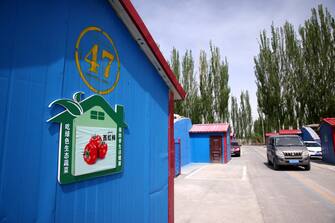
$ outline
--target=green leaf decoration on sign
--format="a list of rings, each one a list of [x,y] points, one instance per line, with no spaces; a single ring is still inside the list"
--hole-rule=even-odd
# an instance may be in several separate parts
[[[81,96],[84,95],[84,92],[77,92],[73,94],[73,100],[78,103],[81,101]]]
[[[73,116],[78,116],[83,114],[83,110],[81,106],[78,102],[67,99],[61,99],[54,101],[49,105],[49,109],[53,104],[59,105],[63,107]],[[79,96],[80,98],[80,95]]]

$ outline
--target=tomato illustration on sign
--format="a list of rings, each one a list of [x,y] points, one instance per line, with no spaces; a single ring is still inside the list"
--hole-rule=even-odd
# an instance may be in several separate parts
[[[102,139],[100,135],[96,135],[92,136],[89,142],[92,143],[98,148],[102,142]]]
[[[91,137],[88,143],[85,147],[83,157],[86,163],[90,165],[95,164],[98,158],[100,159],[104,159],[107,153],[108,147],[108,146],[102,139],[100,135],[95,135]]]
[[[106,143],[104,142],[102,142],[99,147],[98,152],[98,156],[100,159],[104,159],[106,155],[108,147]]]
[[[95,143],[89,142],[85,147],[83,156],[85,161],[87,164],[91,165],[95,163],[96,163],[98,152],[97,147],[93,144]]]

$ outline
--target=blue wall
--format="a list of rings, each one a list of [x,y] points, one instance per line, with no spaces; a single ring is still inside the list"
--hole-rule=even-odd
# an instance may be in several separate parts
[[[209,140],[210,134],[191,134],[191,138],[192,156],[192,162],[207,163],[211,162],[210,159],[210,142]]]
[[[335,134],[334,129],[332,126],[326,123],[322,123],[320,127],[320,135],[322,150],[322,159],[328,162],[335,164],[335,159],[334,146],[333,135]]]
[[[176,120],[174,123],[174,137],[175,141],[179,141],[177,140],[180,139],[181,145],[181,164],[182,166],[187,164],[191,162],[192,160],[191,145],[189,131],[191,129],[192,125],[192,123],[190,119],[188,118],[181,118],[183,119]]]
[[[21,1],[5,0],[0,2],[0,24],[1,28],[0,43],[0,97],[2,101],[0,108],[0,138],[1,142],[0,155],[0,222],[120,222],[124,223],[141,222],[167,222],[168,160],[168,88],[115,13],[107,0],[57,1]],[[114,91],[104,97],[113,106],[117,103],[125,106],[125,118],[128,128],[125,132],[124,169],[122,173],[68,185],[59,185],[57,181],[57,171],[59,128],[57,124],[46,123],[47,119],[61,110],[59,109],[48,109],[48,103],[59,98],[70,98],[75,91],[83,91],[88,96],[94,93],[80,79],[74,60],[75,43],[81,31],[88,26],[99,26],[111,36],[118,51],[121,64],[121,73],[120,80]]]

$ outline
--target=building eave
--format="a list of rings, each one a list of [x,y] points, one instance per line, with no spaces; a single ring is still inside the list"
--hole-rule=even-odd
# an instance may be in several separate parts
[[[174,95],[174,100],[181,100],[186,97],[186,93],[176,78],[174,74],[169,65],[162,54],[143,21],[137,12],[130,0],[109,0],[110,4],[116,12],[119,17],[123,22],[131,34],[134,39],[138,44],[145,54],[156,69]]]

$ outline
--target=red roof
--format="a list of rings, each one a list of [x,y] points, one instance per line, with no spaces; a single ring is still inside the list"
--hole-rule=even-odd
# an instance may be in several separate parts
[[[323,121],[331,125],[331,126],[335,126],[335,118],[324,118]]]
[[[301,130],[297,129],[282,129],[284,130],[279,130],[279,134],[282,135],[297,135],[302,133]]]
[[[135,40],[140,46],[151,62],[155,67],[165,82],[174,94],[174,99],[182,99],[186,97],[186,93],[176,78],[174,74],[158,47],[143,21],[132,4],[130,0],[120,0],[116,1],[109,1],[118,15],[127,27],[130,32],[133,36]]]
[[[272,136],[279,135],[279,133],[269,132],[264,134],[266,135],[264,136],[268,137]]]
[[[212,124],[194,124],[190,130],[188,131],[191,133],[205,133],[218,132],[216,133],[223,132],[227,132],[229,127],[229,123],[216,123]]]

